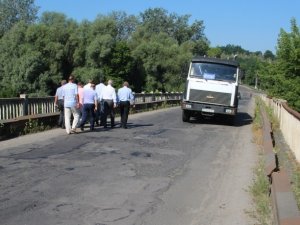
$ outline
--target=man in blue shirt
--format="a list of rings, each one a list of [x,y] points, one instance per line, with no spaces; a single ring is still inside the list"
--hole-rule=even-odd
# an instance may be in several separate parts
[[[71,74],[69,77],[68,83],[63,86],[63,88],[64,106],[65,126],[67,134],[74,133],[76,133],[76,127],[78,123],[80,114],[79,113],[79,101],[78,90],[77,86],[74,82],[75,78]],[[71,125],[71,116],[72,114],[74,119],[72,123],[72,128]]]
[[[123,84],[123,87],[119,89],[117,94],[120,108],[121,122],[121,127],[125,129],[127,129],[127,123],[130,106],[131,102],[133,103],[134,101],[134,97],[132,91],[129,87],[129,85],[127,81],[126,80]]]
[[[97,94],[95,90],[95,85],[93,81],[90,82],[90,87],[85,88],[83,91],[83,112],[82,119],[78,126],[79,127],[80,127],[83,132],[84,128],[84,124],[86,123],[88,116],[90,120],[90,129],[91,131],[94,130],[94,124],[95,114],[97,110],[97,98],[98,100]]]
[[[63,130],[65,126],[64,117],[64,106],[63,91],[63,87],[66,83],[66,80],[62,80],[61,82],[61,86],[57,88],[55,96],[55,100],[54,101],[55,107],[57,107],[60,113],[58,122],[58,126],[63,128]]]

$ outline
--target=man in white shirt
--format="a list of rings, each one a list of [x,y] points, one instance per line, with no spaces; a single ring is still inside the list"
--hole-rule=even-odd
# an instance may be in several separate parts
[[[110,115],[111,123],[111,128],[113,128],[114,127],[115,115],[114,109],[117,105],[116,93],[114,88],[112,86],[113,82],[112,80],[108,80],[107,86],[104,87],[100,95],[100,101],[103,101],[104,105],[104,109],[103,124],[105,129],[107,126],[107,116]]]
[[[99,125],[99,119],[100,121],[100,126],[103,126],[104,125],[103,120],[104,122],[103,116],[104,118],[104,106],[103,101],[100,101],[100,97],[104,87],[105,87],[104,81],[101,77],[100,79],[100,83],[96,85],[96,90],[95,88],[98,98],[98,103],[96,115],[96,124]]]

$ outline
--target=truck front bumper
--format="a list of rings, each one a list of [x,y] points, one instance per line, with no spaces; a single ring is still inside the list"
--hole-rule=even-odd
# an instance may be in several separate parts
[[[203,103],[190,102],[186,101],[182,101],[181,106],[182,109],[185,110],[191,111],[191,113],[200,113],[203,115],[212,115],[217,114],[232,115],[236,115],[237,113],[237,107],[226,106],[220,105],[215,105]]]

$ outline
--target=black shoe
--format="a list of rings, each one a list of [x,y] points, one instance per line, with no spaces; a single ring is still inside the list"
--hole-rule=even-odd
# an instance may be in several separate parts
[[[80,127],[81,131],[84,131],[84,127],[82,126]]]

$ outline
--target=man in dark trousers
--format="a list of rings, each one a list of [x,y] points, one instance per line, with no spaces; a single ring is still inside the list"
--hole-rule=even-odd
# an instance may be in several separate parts
[[[100,80],[99,84],[97,84],[95,88],[98,98],[98,105],[96,115],[96,124],[99,125],[99,119],[100,121],[100,126],[103,126],[104,124],[104,117],[103,119],[104,115],[104,106],[103,101],[100,101],[100,97],[104,87],[105,87],[104,81],[101,77]]]
[[[66,80],[62,80],[61,82],[61,86],[57,88],[54,101],[55,106],[57,107],[60,113],[58,122],[58,126],[64,129],[65,128],[64,115],[64,101],[62,91],[63,85],[67,84],[66,83]]]
[[[125,129],[127,129],[127,123],[130,107],[131,101],[133,104],[134,100],[134,97],[132,91],[129,87],[129,85],[127,81],[126,80],[123,84],[123,87],[118,90],[118,98],[120,110],[121,120],[121,127]]]
[[[108,115],[110,115],[111,123],[111,128],[115,127],[114,126],[115,116],[114,108],[115,110],[117,102],[115,89],[112,87],[113,81],[108,79],[107,86],[103,87],[103,89],[100,95],[99,101],[103,101],[104,107],[104,111],[103,122],[104,128],[107,128],[107,119]]]
[[[82,119],[79,124],[78,127],[80,127],[82,131],[84,130],[84,126],[86,122],[88,117],[89,117],[90,121],[90,131],[94,130],[94,121],[97,109],[97,98],[98,100],[97,94],[95,90],[95,85],[92,80],[90,83],[90,87],[88,87],[84,88],[83,93],[83,101],[82,99],[83,105],[83,112]]]

